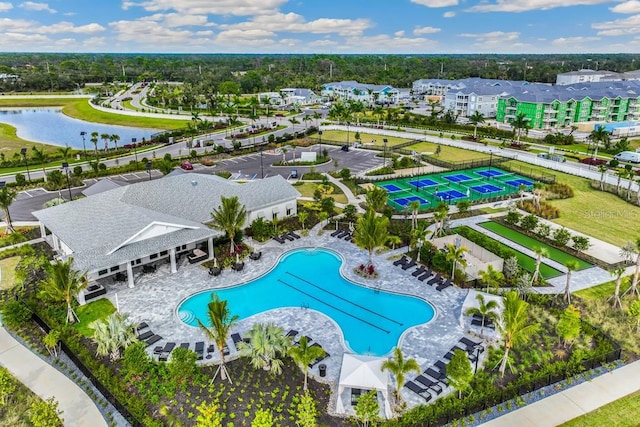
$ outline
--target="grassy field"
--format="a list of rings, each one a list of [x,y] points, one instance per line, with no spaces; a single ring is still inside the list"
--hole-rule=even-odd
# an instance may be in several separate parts
[[[490,155],[483,153],[458,148],[444,145],[441,145],[441,151],[438,158],[447,161],[464,161],[484,159],[488,159]],[[405,147],[405,149],[412,150],[420,153],[433,155],[435,152],[438,144],[430,142],[421,142]]]
[[[77,307],[75,311],[81,321],[73,325],[83,336],[91,337],[93,333],[93,329],[89,328],[89,324],[95,320],[102,319],[116,311],[116,309],[108,299],[105,298],[90,302],[85,305]]]
[[[387,146],[389,148],[412,139],[408,138],[402,138],[364,133],[360,133],[362,143],[366,143],[368,144],[375,140],[374,146],[383,146],[383,138],[387,138],[388,141]],[[347,131],[327,130],[323,131],[322,140],[345,142],[347,141]],[[349,142],[352,143],[357,142],[355,138],[355,132],[351,131],[349,133]]]
[[[317,184],[312,182],[304,182],[299,185],[295,185],[295,189],[299,191],[303,197],[312,197],[317,187]],[[335,202],[344,204],[348,203],[348,199],[341,189],[333,184],[331,184],[335,190],[333,192],[330,196],[334,199]]]
[[[20,256],[15,256],[13,257],[7,258],[0,260],[0,289],[10,289],[14,286],[15,278],[15,269],[17,265],[21,258]]]
[[[552,259],[564,265],[568,261],[576,261],[579,266],[579,270],[591,267],[592,265],[563,251],[548,245],[533,238],[516,231],[496,222],[490,221],[479,224],[480,226],[522,246],[532,250],[535,247],[545,248],[548,252],[548,258]]]
[[[598,427],[602,426],[613,427],[619,427],[636,426],[640,425],[640,390],[584,415],[581,416],[561,425],[564,427]]]
[[[637,223],[640,216],[640,208],[629,204],[613,194],[597,191],[591,188],[589,180],[584,178],[549,170],[517,161],[508,161],[507,165],[521,167],[534,172],[552,173],[556,175],[557,181],[571,185],[574,191],[574,198],[555,200],[548,202],[560,209],[560,218],[552,221],[556,223],[621,247],[628,241],[640,236],[640,233],[633,233],[637,229]],[[514,172],[518,172],[517,168]]]

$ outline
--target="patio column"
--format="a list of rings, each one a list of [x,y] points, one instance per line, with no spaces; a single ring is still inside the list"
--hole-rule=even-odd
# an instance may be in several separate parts
[[[58,237],[54,234],[50,235],[52,236],[53,246],[54,250],[60,250],[60,247]]]
[[[209,255],[208,259],[211,260],[214,258],[214,250],[213,241],[213,237],[209,237],[208,240],[208,249]]]
[[[128,284],[129,288],[134,288],[134,281],[133,268],[130,261],[126,264],[127,266],[127,272]]]
[[[39,223],[41,236],[43,239],[46,238],[46,229],[43,223],[41,222]]]
[[[171,248],[173,249],[170,249],[170,259],[171,269],[171,273],[175,273],[177,272],[176,261],[176,252],[175,248]]]

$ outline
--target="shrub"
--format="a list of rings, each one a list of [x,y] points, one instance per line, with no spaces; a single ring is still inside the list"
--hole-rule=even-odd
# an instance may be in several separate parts
[[[32,314],[28,306],[21,302],[13,300],[8,302],[2,306],[2,323],[11,329],[18,329],[22,327],[30,321]]]
[[[574,193],[573,188],[569,185],[565,183],[553,183],[555,184],[550,184],[545,187],[545,190],[551,194],[547,196],[547,199],[564,199],[574,197]]]
[[[560,212],[558,208],[548,203],[544,202],[540,202],[540,207],[541,208],[537,209],[531,200],[523,200],[518,202],[518,207],[527,212],[536,213],[541,217],[545,219],[554,219],[560,217]]]
[[[556,245],[561,246],[565,246],[569,242],[571,238],[571,234],[570,233],[566,228],[562,227],[555,230],[552,235],[552,239]]]
[[[505,221],[510,224],[515,225],[520,221],[522,215],[516,211],[514,210],[510,210],[505,217]]]
[[[539,219],[536,215],[532,214],[530,214],[526,216],[520,221],[520,226],[524,231],[531,232],[536,229],[537,225],[538,225]]]

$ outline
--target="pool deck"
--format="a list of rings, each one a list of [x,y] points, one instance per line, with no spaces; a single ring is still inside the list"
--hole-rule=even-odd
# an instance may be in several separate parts
[[[449,350],[464,335],[477,337],[478,328],[467,325],[461,311],[463,302],[468,292],[455,287],[449,287],[441,292],[412,276],[413,269],[404,270],[393,265],[390,257],[398,257],[406,248],[374,256],[373,261],[379,272],[379,277],[374,280],[362,279],[353,272],[354,268],[368,260],[367,253],[349,242],[332,237],[326,232],[319,237],[314,230],[308,236],[281,244],[272,240],[263,244],[248,242],[264,253],[259,261],[245,260],[245,269],[240,273],[226,268],[221,275],[216,277],[209,276],[207,269],[195,264],[181,263],[176,274],[170,274],[168,263],[158,267],[156,272],[136,277],[136,287],[128,288],[125,283],[120,285],[108,284],[108,297],[116,306],[116,296],[120,312],[129,313],[129,320],[134,323],[146,321],[154,333],[161,335],[164,339],[154,345],[162,345],[169,340],[176,343],[189,342],[206,341],[200,329],[183,324],[176,315],[176,309],[182,300],[198,292],[241,284],[262,275],[274,267],[282,253],[299,248],[328,248],[341,254],[345,261],[341,268],[343,275],[352,281],[384,290],[412,295],[425,299],[435,307],[435,316],[429,323],[410,329],[401,337],[400,345],[405,357],[416,359],[423,370],[442,358]],[[255,323],[273,322],[287,330],[296,329],[303,335],[307,335],[322,346],[332,356],[321,363],[327,364],[327,376],[319,379],[317,366],[311,370],[312,376],[319,380],[328,382],[336,392],[343,352],[347,351],[343,344],[342,334],[335,322],[320,312],[300,307],[271,310],[240,321],[234,326],[232,332],[244,333]],[[402,397],[411,407],[425,402],[422,398],[403,387]],[[232,359],[238,355],[230,339],[228,343],[231,354],[227,359]],[[219,358],[216,351],[211,359],[205,359],[204,363],[216,362]],[[413,379],[415,375],[409,374],[407,380]]]

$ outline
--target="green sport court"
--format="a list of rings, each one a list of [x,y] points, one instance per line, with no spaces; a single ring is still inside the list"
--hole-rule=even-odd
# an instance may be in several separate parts
[[[582,270],[593,266],[592,264],[554,247],[548,245],[535,239],[499,223],[493,221],[489,221],[478,224],[479,226],[515,243],[532,250],[536,247],[543,248],[549,252],[547,257],[563,265],[568,261],[574,261],[578,263],[578,270]]]
[[[454,204],[462,200],[477,202],[518,193],[521,186],[531,189],[534,183],[532,179],[494,167],[483,167],[471,169],[445,172],[414,177],[407,177],[383,181],[374,184],[379,187],[384,188],[388,193],[388,204],[399,210],[404,210],[413,201],[419,201],[421,210],[435,207],[442,201],[450,204]]]

